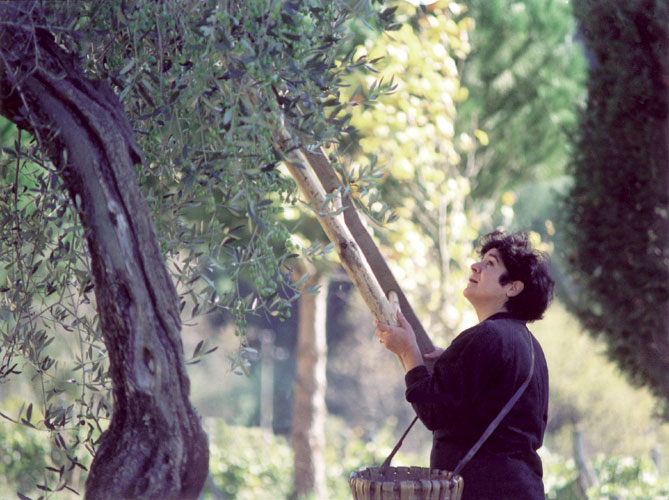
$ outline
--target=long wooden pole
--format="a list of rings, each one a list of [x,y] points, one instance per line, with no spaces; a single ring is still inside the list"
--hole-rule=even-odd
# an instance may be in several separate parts
[[[321,185],[304,152],[300,149],[296,149],[291,154],[291,158],[285,164],[307,201],[316,211],[316,215],[328,238],[333,242],[341,263],[375,318],[380,321],[393,324],[397,323],[394,310],[377,280],[358,244],[346,225],[342,209],[340,192],[329,197]]]
[[[362,223],[358,214],[340,179],[334,171],[325,152],[321,148],[314,152],[297,147],[287,130],[283,127],[279,133],[279,141],[283,151],[289,151],[287,165],[289,171],[308,202],[315,208],[317,217],[326,234],[335,247],[342,264],[366,303],[372,314],[377,320],[396,325],[395,307],[386,299],[391,292],[395,293],[402,311],[415,332],[418,345],[422,353],[433,351],[434,346],[414,312],[373,239]]]

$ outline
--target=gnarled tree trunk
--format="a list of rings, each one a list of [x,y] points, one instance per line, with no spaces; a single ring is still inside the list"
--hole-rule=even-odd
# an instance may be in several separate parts
[[[139,190],[133,165],[141,160],[133,142],[132,133],[119,100],[106,84],[87,80],[78,69],[76,59],[56,45],[50,33],[36,25],[30,17],[30,2],[0,3],[0,18],[8,22],[0,25],[0,112],[19,126],[30,131],[60,171],[64,183],[78,210],[85,232],[90,253],[100,321],[109,357],[114,400],[113,416],[109,429],[103,434],[86,483],[86,500],[125,499],[196,499],[207,476],[208,464],[207,440],[198,416],[189,401],[189,381],[187,377],[180,334],[181,325],[177,293],[161,256],[147,206]]]

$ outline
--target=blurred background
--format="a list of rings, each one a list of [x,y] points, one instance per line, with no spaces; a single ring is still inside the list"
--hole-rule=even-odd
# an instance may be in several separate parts
[[[529,230],[537,247],[550,254],[558,294],[543,320],[529,326],[544,348],[550,371],[549,425],[541,454],[544,464],[547,499],[669,499],[668,349],[667,268],[667,8],[662,1],[441,0],[423,8],[407,2],[388,2],[395,24],[382,33],[370,19],[354,18],[345,25],[347,37],[338,50],[360,64],[342,75],[337,97],[348,104],[330,115],[346,117],[346,134],[322,145],[364,215],[364,220],[434,344],[444,346],[477,319],[461,294],[476,254],[476,239],[494,229]],[[254,226],[262,205],[243,204],[236,195],[217,201],[183,202],[182,220],[206,221],[218,210],[231,220],[220,239],[237,246],[233,256],[224,249],[194,271],[205,277],[209,288],[194,294],[187,279],[176,280],[183,299],[183,342],[189,365],[192,402],[201,415],[210,440],[210,473],[201,499],[349,498],[348,477],[353,470],[381,464],[414,415],[404,398],[403,372],[397,360],[377,343],[369,311],[328,247],[314,216],[298,202],[294,187],[263,186],[262,199],[272,199],[273,218]],[[80,432],[96,435],[105,427],[105,349],[71,323],[50,326],[48,339],[29,340],[56,362],[48,378],[25,351],[17,357],[16,376],[2,379],[0,397],[0,497],[69,498],[81,493],[93,450],[59,442],[36,416],[53,386],[63,415],[76,414],[81,404],[97,405],[98,417],[80,414]],[[153,126],[136,118],[147,110],[134,106],[142,97],[139,60],[129,67],[119,58],[118,87],[141,141],[152,141]],[[169,230],[170,202],[148,196],[174,277],[196,259],[178,246],[179,235]],[[392,464],[428,466],[432,435],[419,424],[412,430]],[[0,122],[5,184],[19,183],[10,152],[18,133],[8,121]],[[173,146],[162,151],[158,139],[153,146],[139,143],[167,165],[194,163],[196,152]],[[139,176],[146,193],[157,192],[168,168],[158,160]],[[265,36],[243,20],[226,26],[222,16],[216,20],[236,37],[245,28],[249,48]],[[230,140],[236,118],[219,108],[217,115]],[[249,166],[235,165],[220,182],[233,184]],[[301,12],[292,2],[270,2],[273,9]],[[245,7],[252,13],[268,8],[266,1],[254,0]],[[224,304],[203,314],[202,295],[216,302]],[[279,287],[278,269],[297,284],[293,287]],[[93,315],[90,302],[80,301],[75,314]],[[276,83],[271,67],[253,77]],[[279,178],[288,176],[279,162],[270,166]],[[231,271],[235,262],[248,265],[246,273]],[[270,127],[259,118],[251,128]],[[264,113],[248,104],[251,117]],[[267,311],[255,307],[258,301],[269,304]],[[183,96],[172,100],[177,113]],[[3,315],[12,308],[5,296]]]

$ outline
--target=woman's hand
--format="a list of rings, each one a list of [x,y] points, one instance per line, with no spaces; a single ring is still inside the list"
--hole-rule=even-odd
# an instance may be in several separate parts
[[[433,351],[423,354],[423,358],[427,360],[437,360],[445,350],[444,348],[439,347],[435,347]]]
[[[411,326],[401,312],[398,309],[397,314],[398,326],[390,325],[375,321],[376,335],[384,346],[399,357],[406,371],[407,371],[423,363],[421,354],[417,344],[415,334]]]

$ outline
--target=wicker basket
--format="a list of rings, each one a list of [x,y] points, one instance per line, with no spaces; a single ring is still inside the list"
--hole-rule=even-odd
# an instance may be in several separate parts
[[[459,500],[462,494],[463,486],[463,478],[449,471],[419,467],[389,467],[385,468],[373,467],[351,473],[349,481],[354,500]]]

